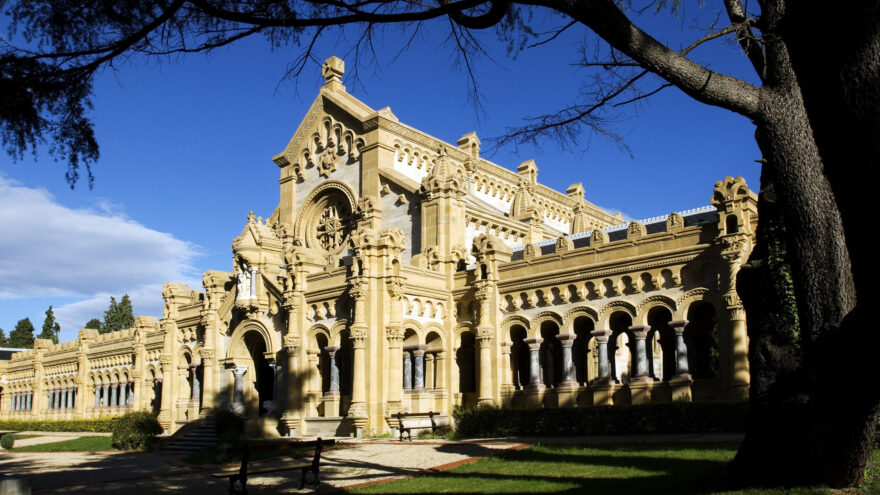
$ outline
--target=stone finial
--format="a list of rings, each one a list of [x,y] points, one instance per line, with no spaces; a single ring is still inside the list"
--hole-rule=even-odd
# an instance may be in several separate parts
[[[579,202],[584,198],[585,190],[582,183],[578,182],[570,185],[566,190],[567,197],[571,199]]]
[[[517,172],[520,176],[525,178],[529,184],[537,184],[537,176],[538,168],[534,160],[528,160],[521,163],[518,167]]]
[[[343,60],[335,56],[330,56],[325,62],[322,67],[322,76],[325,80],[325,83],[334,82],[341,82],[341,78],[344,73],[345,65]]]
[[[477,158],[479,155],[481,142],[474,131],[464,135],[456,142],[458,147],[465,152],[472,158]]]

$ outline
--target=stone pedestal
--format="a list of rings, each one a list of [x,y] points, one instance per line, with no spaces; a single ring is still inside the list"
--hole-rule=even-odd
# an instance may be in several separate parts
[[[632,405],[643,404],[651,403],[651,397],[650,393],[652,384],[650,382],[639,380],[641,381],[634,381],[628,384],[630,391],[630,400]]]
[[[688,402],[692,401],[692,388],[693,380],[690,375],[685,375],[683,376],[677,376],[670,379],[669,384],[671,391],[671,397],[672,401],[681,401]]]
[[[410,395],[411,403],[411,412],[425,413],[431,411],[434,405],[434,397],[432,393],[423,390],[419,392],[415,392]]]
[[[323,404],[323,416],[334,417],[340,416],[340,397],[337,392],[335,395],[331,394],[325,394],[321,400]]]
[[[556,388],[556,392],[558,401],[558,407],[577,407],[577,402],[578,388],[576,384],[567,384],[562,384]]]
[[[608,382],[599,382],[592,385],[593,401],[593,405],[598,406],[613,405],[613,396],[617,387],[615,384]]]
[[[542,388],[538,389],[530,389],[525,390],[524,397],[525,407],[535,408],[542,407],[546,390]]]

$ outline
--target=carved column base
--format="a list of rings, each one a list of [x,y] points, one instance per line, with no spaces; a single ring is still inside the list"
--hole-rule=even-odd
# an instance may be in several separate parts
[[[296,436],[301,430],[301,419],[298,414],[291,412],[285,412],[281,418],[280,423],[286,433],[286,436],[291,437]]]
[[[491,407],[495,406],[495,403],[492,397],[483,397],[478,399],[477,407]]]
[[[674,376],[674,377],[670,379],[669,384],[671,391],[671,397],[672,401],[692,402],[692,388],[693,380],[689,374]]]
[[[369,419],[366,413],[366,408],[364,403],[355,403],[350,407],[348,417],[354,428],[355,438],[363,438]]]

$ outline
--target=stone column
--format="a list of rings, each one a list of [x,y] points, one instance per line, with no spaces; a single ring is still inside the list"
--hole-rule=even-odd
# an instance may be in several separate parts
[[[424,346],[421,345],[412,351],[414,359],[414,382],[413,387],[415,393],[424,392],[424,377],[425,373],[424,360],[424,353],[425,355]]]
[[[688,323],[688,320],[677,320],[669,323],[675,333],[675,375],[669,380],[669,384],[673,401],[692,401],[692,388],[693,380],[689,372],[687,352],[687,347],[684,338],[684,330]]]
[[[110,383],[104,383],[102,389],[103,407],[111,407]]]
[[[257,299],[257,287],[256,289],[257,281],[257,275],[258,271],[255,265],[251,264],[250,267],[250,279],[251,281],[250,286],[250,290],[249,299],[254,300],[252,299]]]
[[[53,409],[59,409],[62,407],[61,404],[61,389],[55,389],[54,392],[54,404]]]
[[[562,347],[562,365],[563,373],[562,380],[559,384],[560,387],[573,387],[578,386],[575,375],[575,370],[572,355],[572,348],[576,335],[568,334],[564,334],[556,336]]]
[[[401,401],[401,391],[404,387],[403,381],[405,377],[402,346],[402,334],[399,326],[395,325],[389,325],[386,329],[386,337],[388,341],[389,349],[389,361],[391,364],[389,372],[389,410],[387,413],[395,413],[394,407],[399,408]]]
[[[546,387],[541,378],[540,373],[540,350],[543,339],[539,337],[524,339],[523,342],[529,346],[529,383],[527,389],[533,391],[544,390]]]
[[[356,437],[362,436],[363,428],[367,425],[368,417],[366,402],[366,343],[368,328],[366,321],[366,313],[367,281],[358,277],[350,281],[349,295],[354,299],[354,308],[353,323],[350,330],[353,343],[352,370],[352,395],[348,415],[352,420],[355,430]]]
[[[30,411],[32,408],[33,392],[29,392],[27,396],[26,405],[26,409]]]
[[[652,385],[647,368],[646,339],[650,326],[644,325],[633,325],[628,328],[634,338],[633,355],[633,362],[634,366],[633,375],[628,385],[630,392],[631,404],[640,404],[649,403],[651,399],[650,393]]]
[[[404,350],[403,353],[403,388],[407,391],[411,391],[412,387],[412,375],[411,352],[408,350]]]
[[[73,407],[73,403],[72,399],[73,389],[72,387],[68,387],[65,391],[64,402],[64,409],[70,409]]]
[[[649,380],[647,365],[646,342],[647,333],[650,329],[650,326],[644,325],[635,325],[629,327],[635,340],[634,344],[634,373],[631,381],[645,382]]]
[[[446,389],[445,379],[446,375],[444,365],[445,351],[438,351],[435,355],[434,365],[435,371],[435,389]]]
[[[612,382],[610,365],[608,351],[608,342],[611,331],[602,329],[604,330],[595,330],[590,333],[596,338],[597,346],[596,351],[598,355],[598,377],[594,380],[594,384],[609,384]]]
[[[480,357],[479,384],[479,388],[478,405],[494,405],[494,401],[492,396],[491,363],[491,358],[492,328],[478,329],[477,341],[478,341]]]
[[[101,391],[100,387],[96,386],[95,388],[94,386],[94,392],[95,396],[94,407],[96,408],[100,407],[100,401]]]
[[[174,378],[173,369],[173,360],[171,355],[163,353],[160,357],[162,376],[161,380],[162,384],[160,399],[160,406],[159,421],[163,428],[165,434],[170,433],[173,422],[172,411],[173,406],[172,399],[173,383]]]
[[[425,353],[425,388],[429,390],[434,390],[434,378],[435,374],[434,361],[434,355],[430,353]]]
[[[329,371],[330,375],[329,380],[329,390],[324,393],[324,396],[340,396],[339,387],[339,372],[338,363],[336,362],[335,355],[339,348],[338,346],[327,346],[324,350],[326,351],[329,358]]]
[[[678,320],[669,322],[675,333],[675,377],[690,378],[687,351],[687,347],[684,338],[684,331],[687,324],[689,323],[688,320]]]
[[[302,406],[301,380],[299,370],[299,349],[301,345],[301,341],[298,337],[288,334],[284,339],[286,358],[284,374],[285,372],[287,379],[286,389],[284,396],[284,412],[281,419],[282,423],[287,429],[287,436],[295,436],[300,428],[300,410]]]
[[[511,360],[511,345],[507,342],[502,342],[501,345],[502,369],[502,389],[508,391],[513,390]]]
[[[120,389],[119,406],[126,406],[128,402],[128,382],[120,382]]]
[[[478,405],[494,405],[492,378],[492,356],[491,347],[495,329],[492,325],[490,317],[490,304],[492,292],[492,287],[489,280],[480,280],[477,284],[475,297],[480,304],[479,323],[477,330],[477,338],[480,360]]]
[[[16,393],[12,395],[12,411],[18,411],[19,398],[19,394]]]
[[[249,367],[246,366],[236,366],[231,369],[234,376],[233,399],[232,409],[236,414],[243,415],[246,409],[245,406],[243,392],[244,387],[243,382],[243,377]]]
[[[194,365],[190,365],[190,370],[192,375],[191,400],[198,400],[200,395],[200,382],[198,376],[198,366]]]
[[[114,383],[110,389],[110,407],[114,407],[118,406],[118,389],[119,383]]]

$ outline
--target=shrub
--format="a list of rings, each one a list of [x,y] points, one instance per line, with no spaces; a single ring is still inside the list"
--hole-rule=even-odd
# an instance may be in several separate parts
[[[12,448],[14,444],[14,438],[13,434],[10,433],[2,435],[0,438],[0,447],[7,450]]]
[[[496,436],[557,436],[611,434],[744,432],[748,408],[748,402],[676,402],[626,406],[606,406],[575,408],[505,408],[483,407],[472,409],[457,408],[453,411],[457,432],[463,435],[475,437]]]
[[[113,448],[125,450],[145,450],[151,448],[155,442],[156,436],[163,432],[162,426],[160,426],[154,413],[147,411],[131,411],[113,420],[112,439]]]
[[[68,420],[0,420],[0,430],[31,431],[68,432],[112,432],[113,418],[96,418],[94,419]]]
[[[215,414],[216,428],[217,436],[221,443],[226,443],[232,445],[238,444],[243,436],[244,432],[244,419],[240,416],[229,410],[220,410]]]

